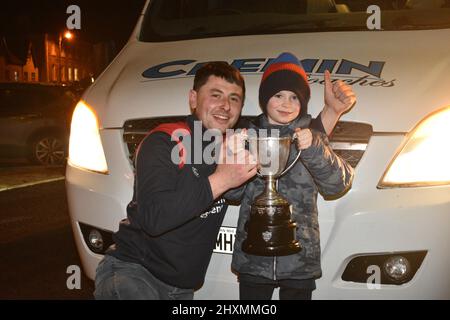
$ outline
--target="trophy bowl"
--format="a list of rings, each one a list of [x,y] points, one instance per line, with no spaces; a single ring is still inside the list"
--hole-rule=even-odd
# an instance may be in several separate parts
[[[251,206],[250,218],[247,222],[245,226],[247,233],[247,237],[244,241],[242,247],[243,251],[249,254],[264,256],[282,256],[296,253],[301,250],[301,245],[296,239],[296,232],[297,224],[291,219],[292,207],[286,199],[277,193],[277,179],[289,170],[296,162],[300,155],[300,151],[294,160],[286,169],[286,165],[289,158],[291,146],[294,138],[288,137],[249,137],[248,140],[250,153],[254,155],[258,162],[258,176],[262,177],[265,181],[265,188],[263,192],[255,198]]]

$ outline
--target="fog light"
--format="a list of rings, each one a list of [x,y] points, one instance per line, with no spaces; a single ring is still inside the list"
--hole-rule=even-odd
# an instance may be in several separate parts
[[[79,223],[80,230],[83,236],[84,241],[89,250],[97,254],[103,254],[105,250],[107,250],[113,243],[113,238],[112,240],[113,233],[112,231],[104,230],[100,228],[93,226],[81,223]]]
[[[401,256],[393,256],[385,261],[384,266],[384,270],[387,275],[393,280],[397,282],[401,282],[405,280],[410,274],[411,270],[411,267],[409,261],[405,257]]]
[[[89,244],[94,251],[102,251],[103,249],[103,243],[104,245],[103,239],[101,234],[98,230],[94,229],[92,229],[89,233]]]

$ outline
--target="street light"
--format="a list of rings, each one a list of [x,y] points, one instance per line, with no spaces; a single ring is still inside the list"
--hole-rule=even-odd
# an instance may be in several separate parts
[[[64,37],[69,40],[72,39],[73,35],[70,31],[66,31],[64,34]]]
[[[69,31],[65,31],[64,34],[60,32],[59,35],[59,68],[58,72],[59,76],[59,82],[62,83],[62,75],[61,71],[62,65],[62,42],[63,38],[70,40],[73,38],[73,34]]]

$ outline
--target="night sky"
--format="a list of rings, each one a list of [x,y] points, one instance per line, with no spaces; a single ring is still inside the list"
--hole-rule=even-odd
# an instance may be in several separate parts
[[[92,0],[29,0],[25,1],[17,0],[2,1],[0,16],[0,35],[4,35],[8,37],[26,37],[30,34],[49,33],[58,34],[59,30],[65,29],[67,17],[71,16],[65,12],[69,5],[78,5],[81,10],[81,29],[75,33],[77,37],[90,42],[95,43],[103,41],[115,41],[117,49],[120,49],[125,43],[133,29],[140,13],[145,3],[145,0],[126,0],[122,1]]]

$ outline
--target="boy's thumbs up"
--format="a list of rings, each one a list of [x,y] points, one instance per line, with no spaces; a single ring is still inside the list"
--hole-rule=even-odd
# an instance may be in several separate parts
[[[331,108],[336,114],[340,115],[351,108],[354,104],[356,102],[356,98],[355,94],[350,86],[339,80],[332,84],[330,72],[327,69],[324,74],[324,94],[325,106]]]
[[[332,85],[330,72],[327,69],[324,74],[324,84],[325,96],[330,93],[332,93]]]

